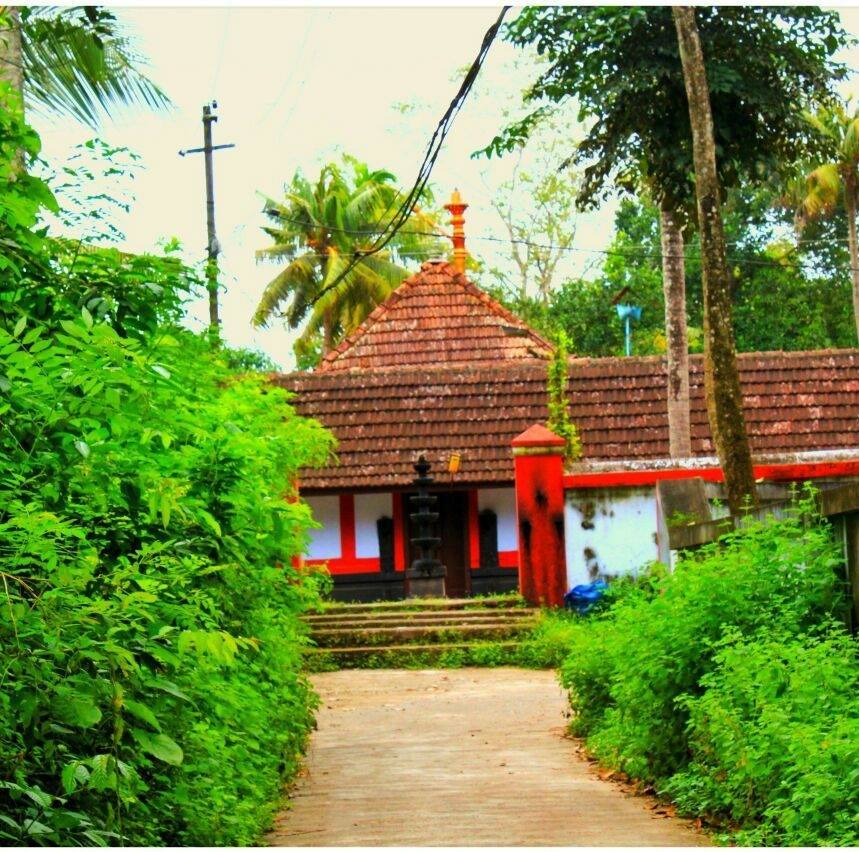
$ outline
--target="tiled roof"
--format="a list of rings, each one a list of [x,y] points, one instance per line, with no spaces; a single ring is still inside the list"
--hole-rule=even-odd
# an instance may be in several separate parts
[[[426,452],[439,483],[477,484],[510,483],[513,472],[511,441],[527,427],[546,420],[545,364],[513,361],[492,366],[341,372],[296,373],[274,377],[277,383],[297,393],[295,405],[300,413],[320,419],[339,439],[339,464],[303,473],[302,484],[306,490],[354,490],[409,485],[414,474],[411,465],[419,452]],[[738,356],[753,454],[771,456],[818,450],[859,448],[859,350],[823,350],[806,352],[749,353]],[[642,460],[668,457],[665,363],[662,357],[625,358],[575,359],[570,362],[570,413],[580,431],[586,460]],[[703,397],[702,357],[690,356],[692,451],[697,456],[714,455]],[[460,472],[452,476],[445,472],[451,450],[462,451]]]
[[[519,319],[474,285],[450,263],[442,260],[425,262],[418,273],[402,283],[387,300],[376,308],[358,328],[324,358],[316,372],[331,372],[358,369],[425,367],[442,364],[467,366],[495,363],[499,360],[517,362],[540,362],[551,356],[551,346]]]

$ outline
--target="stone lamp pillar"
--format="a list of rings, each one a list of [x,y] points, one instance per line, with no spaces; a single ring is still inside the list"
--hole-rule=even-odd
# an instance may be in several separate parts
[[[418,548],[418,556],[414,560],[407,572],[409,597],[443,597],[445,593],[445,567],[434,555],[441,540],[435,533],[440,513],[432,510],[437,503],[437,496],[428,493],[428,488],[435,480],[429,474],[430,464],[422,454],[413,467],[418,475],[413,481],[418,493],[410,497],[410,502],[415,511],[409,515],[417,534],[410,541]]]

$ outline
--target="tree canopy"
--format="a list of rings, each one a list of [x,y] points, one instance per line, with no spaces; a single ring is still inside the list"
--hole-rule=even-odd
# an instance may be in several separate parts
[[[595,206],[618,186],[633,189],[643,177],[658,204],[666,197],[677,210],[690,205],[693,175],[690,127],[675,28],[670,7],[527,6],[505,28],[505,38],[518,46],[533,45],[550,63],[525,96],[536,108],[521,120],[507,127],[484,151],[497,155],[522,144],[552,105],[576,99],[581,120],[592,123],[581,144],[570,147],[568,160],[584,168],[578,200],[582,207]],[[711,94],[721,185],[732,186],[744,175],[761,178],[791,162],[816,144],[800,108],[832,100],[834,83],[844,75],[844,68],[833,61],[834,54],[849,41],[835,12],[809,7],[698,7],[696,8]]]
[[[852,346],[855,335],[852,315],[846,219],[840,204],[833,215],[809,221],[798,244],[791,238],[792,210],[776,205],[777,197],[768,189],[745,187],[729,191],[725,214],[728,259],[734,282],[734,327],[738,351],[800,350]],[[499,286],[488,285],[493,295],[548,337],[565,330],[577,354],[599,357],[623,354],[623,332],[611,301],[625,286],[631,288],[626,299],[643,308],[641,318],[633,327],[633,354],[664,354],[666,347],[659,230],[659,210],[650,202],[626,198],[619,206],[607,254],[597,273],[586,278],[568,278],[552,291],[547,305]],[[703,351],[700,252],[697,235],[692,236],[687,247],[685,275],[691,352]]]
[[[6,81],[0,84],[0,180],[0,273],[0,540],[2,685],[0,703],[0,844],[17,846],[252,845],[266,826],[286,778],[296,771],[314,700],[300,667],[305,630],[298,615],[317,595],[318,576],[293,568],[293,558],[305,548],[312,515],[293,490],[299,468],[327,461],[333,439],[319,424],[296,416],[281,391],[252,369],[265,364],[247,352],[213,351],[204,339],[181,326],[182,304],[200,281],[173,254],[136,255],[87,243],[48,228],[42,214],[58,206],[47,185],[13,162],[23,155],[25,167],[38,150],[38,136],[24,124],[20,93]]]
[[[353,157],[345,156],[342,163],[327,163],[313,183],[298,171],[286,188],[283,201],[268,199],[263,212],[271,224],[262,228],[274,243],[256,254],[262,260],[286,265],[267,286],[252,319],[256,325],[265,325],[280,311],[289,328],[296,329],[308,320],[297,347],[305,351],[315,335],[322,334],[322,349],[328,352],[340,338],[354,329],[408,275],[406,265],[441,251],[435,216],[417,209],[384,252],[363,258],[335,288],[328,289],[361,249],[370,245],[400,201],[395,175],[383,170],[373,170]],[[432,198],[427,194],[423,201],[431,204]]]

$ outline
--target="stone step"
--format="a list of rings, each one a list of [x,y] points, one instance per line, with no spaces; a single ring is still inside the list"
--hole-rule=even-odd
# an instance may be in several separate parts
[[[515,664],[519,643],[514,641],[489,642],[473,642],[379,646],[367,646],[307,649],[305,653],[305,664],[308,671],[315,672],[351,668],[424,668],[436,666],[477,666]]]
[[[418,643],[429,644],[448,643],[466,640],[499,640],[519,635],[534,626],[537,620],[531,616],[517,620],[504,619],[474,624],[414,625],[389,626],[370,628],[319,628],[312,631],[312,638],[318,647],[347,647],[413,644]]]
[[[535,615],[539,611],[533,608],[492,608],[477,610],[453,610],[429,611],[425,610],[380,612],[376,613],[363,612],[357,613],[345,612],[304,616],[304,621],[314,629],[326,627],[367,627],[403,625],[462,623],[477,623],[502,619],[513,620]]]
[[[324,605],[321,609],[309,612],[308,615],[325,615],[333,613],[346,612],[354,613],[420,610],[434,611],[439,610],[466,610],[490,608],[526,608],[526,603],[519,595],[503,595],[457,599],[453,598],[418,598],[390,601],[381,601],[369,603],[351,603],[331,602]]]

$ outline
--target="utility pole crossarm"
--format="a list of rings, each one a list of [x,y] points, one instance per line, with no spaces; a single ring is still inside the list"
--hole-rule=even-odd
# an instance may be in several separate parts
[[[200,147],[202,148],[185,149],[178,151],[179,155],[184,157],[189,154],[202,153],[208,149]],[[235,147],[235,143],[226,143],[228,144],[213,145],[209,150],[213,151],[223,149]]]

